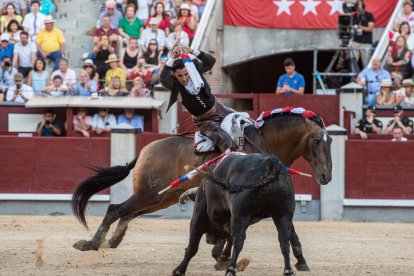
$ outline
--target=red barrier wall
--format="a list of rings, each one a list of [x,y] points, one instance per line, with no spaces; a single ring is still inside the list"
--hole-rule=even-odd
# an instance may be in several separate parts
[[[345,161],[345,198],[354,199],[414,199],[414,154],[414,142],[393,142],[380,140],[374,141],[346,140]]]
[[[84,167],[90,164],[101,166],[110,166],[110,138],[96,138],[92,139],[82,138],[61,138],[33,137],[27,138],[8,136],[1,136],[0,139],[1,164],[0,169],[0,193],[54,193],[71,194],[80,182],[91,175],[91,171]]]

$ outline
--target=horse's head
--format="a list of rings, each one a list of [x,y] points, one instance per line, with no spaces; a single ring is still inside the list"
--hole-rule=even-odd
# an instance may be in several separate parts
[[[316,174],[316,178],[318,183],[322,185],[326,185],[331,181],[332,177],[332,169],[331,150],[330,148],[332,140],[324,126],[322,120],[319,120],[319,122],[309,121],[309,132],[306,138],[306,142],[305,151],[303,154],[303,156],[311,165]]]

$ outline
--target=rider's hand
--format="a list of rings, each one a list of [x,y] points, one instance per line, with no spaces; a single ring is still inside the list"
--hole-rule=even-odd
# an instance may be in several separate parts
[[[179,58],[180,54],[181,56],[181,50],[179,46],[177,46],[173,48],[171,56],[173,56],[171,57],[175,59]]]

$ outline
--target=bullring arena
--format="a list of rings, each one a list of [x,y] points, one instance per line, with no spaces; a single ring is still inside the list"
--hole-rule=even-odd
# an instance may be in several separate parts
[[[203,106],[202,112],[216,111],[218,102],[250,115],[258,123],[246,127],[245,137],[254,141],[246,149],[251,152],[272,151],[286,165],[313,177],[292,176],[296,202],[284,194],[296,208],[293,220],[310,272],[298,271],[294,266],[297,261],[290,250],[290,263],[296,275],[373,275],[414,275],[414,113],[414,75],[404,77],[399,74],[414,72],[414,61],[406,58],[414,49],[407,49],[401,65],[391,56],[402,49],[402,27],[397,38],[396,25],[414,27],[413,0],[277,0],[273,1],[233,0],[77,0],[31,1],[26,16],[23,5],[14,11],[6,2],[21,3],[30,1],[10,0],[1,2],[4,16],[6,9],[12,18],[21,13],[27,37],[40,36],[38,48],[51,37],[40,35],[36,31],[48,32],[55,27],[62,31],[57,45],[38,53],[47,61],[38,62],[34,71],[44,71],[37,84],[32,77],[10,72],[31,69],[35,52],[30,48],[30,60],[20,61],[29,56],[26,47],[15,60],[1,63],[0,126],[0,276],[86,275],[147,276],[170,275],[183,258],[188,242],[193,203],[173,205],[184,190],[200,182],[191,180],[161,195],[157,193],[172,183],[179,183],[190,170],[218,153],[194,154],[193,139],[182,138],[181,134],[197,130],[190,113]],[[270,218],[249,226],[243,248],[238,259],[245,266],[236,274],[254,276],[283,275],[284,265],[276,229]],[[176,83],[168,88],[160,73],[172,63],[171,57],[190,63],[187,54],[209,61],[200,79],[196,67],[173,68],[192,72],[180,84],[187,93],[185,103],[200,101],[190,109],[178,102],[166,112],[171,95],[178,95]],[[110,248],[106,239],[98,250],[94,250],[106,228],[100,225],[110,204],[121,205],[134,193],[135,198],[123,206],[110,208],[109,219],[122,217],[117,235],[122,238],[122,229],[134,215],[139,216],[129,223],[124,239],[117,248]],[[197,253],[189,264],[186,275],[223,275],[224,271],[215,271],[211,250],[204,234]],[[385,132],[387,123],[396,118],[397,114],[406,116],[404,130],[405,143],[393,142],[395,128]],[[4,45],[10,50],[18,32],[2,25],[0,55],[5,58]],[[361,71],[381,68],[388,64],[394,79],[365,78]],[[359,119],[377,118],[385,127],[371,132],[362,127],[357,131]],[[352,23],[356,15],[368,11],[375,17],[375,27]],[[120,24],[120,17],[125,22],[133,19],[139,26],[123,37],[113,23]],[[42,5],[52,8],[42,24],[33,12]],[[88,169],[90,165],[105,168],[99,177],[84,181],[95,174]],[[59,67],[57,82],[46,83],[52,72]],[[88,115],[94,115],[96,126],[81,123]],[[87,231],[78,220],[85,212],[88,225]],[[213,95],[208,101],[209,110],[199,95]],[[107,239],[114,235],[117,220],[106,235]],[[126,67],[125,59],[129,51],[135,55]],[[353,47],[360,47],[361,59],[355,57]],[[406,45],[414,46],[413,31]],[[372,41],[357,42],[361,34]],[[271,119],[279,122],[256,126]],[[302,78],[289,79],[297,73],[303,74]],[[135,126],[126,113],[136,117]],[[111,124],[103,114],[112,115]],[[135,157],[141,155],[133,171]],[[186,24],[194,22],[194,31]],[[254,215],[270,214],[262,210]],[[16,20],[8,25],[20,25]]]
[[[103,248],[96,251],[81,252],[72,248],[72,244],[80,238],[89,238],[91,233],[86,232],[80,224],[71,216],[0,216],[1,245],[0,256],[1,264],[0,275],[169,275],[182,258],[187,245],[189,224],[189,219],[157,219],[151,218],[137,219],[130,223],[130,227],[122,244],[116,249]],[[414,229],[412,223],[365,223],[343,222],[295,222],[296,230],[301,239],[304,255],[311,270],[310,272],[296,272],[296,275],[412,275],[414,268]],[[238,275],[283,275],[283,261],[277,240],[276,231],[271,221],[262,221],[248,228],[246,241],[240,258],[250,258],[250,263],[246,270]],[[214,260],[210,257],[211,248],[203,239],[198,253],[190,263],[186,275],[223,275],[223,271],[214,271]],[[88,217],[90,229],[96,229],[101,221],[101,217]]]

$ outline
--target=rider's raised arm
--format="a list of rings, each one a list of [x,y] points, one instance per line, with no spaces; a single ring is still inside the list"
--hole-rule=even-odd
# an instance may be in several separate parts
[[[173,81],[172,68],[175,60],[174,59],[170,57],[164,67],[161,73],[160,77],[160,81],[162,85],[162,86],[171,91],[173,87]]]
[[[196,60],[194,61],[195,65],[200,73],[201,74],[206,72],[212,69],[215,63],[216,63],[216,59],[211,55],[201,51],[198,51],[194,50],[193,53],[199,60],[200,61]]]

